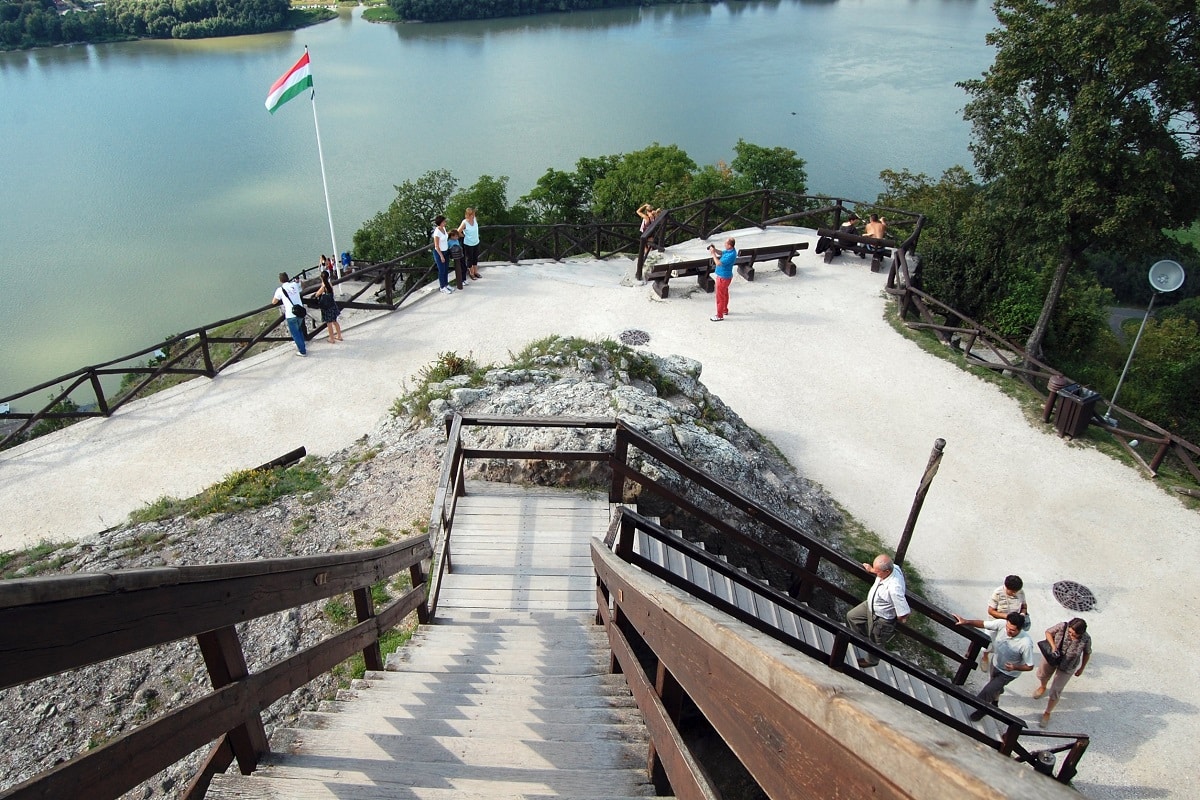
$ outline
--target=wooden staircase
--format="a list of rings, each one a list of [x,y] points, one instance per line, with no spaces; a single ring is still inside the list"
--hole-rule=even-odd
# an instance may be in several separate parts
[[[589,554],[590,540],[603,535],[610,515],[607,501],[566,493],[473,483],[458,501],[451,541],[453,571],[444,576],[435,623],[421,626],[409,643],[388,658],[386,672],[371,672],[317,711],[304,714],[296,727],[274,732],[271,753],[251,776],[216,775],[207,796],[221,800],[336,798],[342,800],[473,798],[623,798],[655,795],[646,771],[647,733],[622,676],[610,674],[607,638],[595,622],[595,580]]]

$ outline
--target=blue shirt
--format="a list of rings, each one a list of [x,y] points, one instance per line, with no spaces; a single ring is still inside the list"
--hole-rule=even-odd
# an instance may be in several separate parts
[[[738,255],[736,249],[727,249],[722,252],[719,262],[716,266],[714,271],[716,276],[725,279],[732,279],[734,266]]]

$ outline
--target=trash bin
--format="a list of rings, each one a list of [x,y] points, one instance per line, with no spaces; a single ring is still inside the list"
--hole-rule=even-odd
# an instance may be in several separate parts
[[[1095,404],[1100,399],[1100,394],[1075,383],[1059,389],[1057,393],[1059,398],[1056,421],[1056,428],[1060,436],[1076,437],[1082,434],[1087,428],[1093,415]]]

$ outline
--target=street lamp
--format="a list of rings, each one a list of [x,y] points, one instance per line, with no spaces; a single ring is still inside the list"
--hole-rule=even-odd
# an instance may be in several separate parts
[[[1117,426],[1117,420],[1111,416],[1111,411],[1116,402],[1120,390],[1156,299],[1159,294],[1175,291],[1183,284],[1185,277],[1184,270],[1180,264],[1171,260],[1160,260],[1151,266],[1148,277],[1153,293],[1113,395],[1109,403],[1108,411],[1102,419],[1111,426]]]

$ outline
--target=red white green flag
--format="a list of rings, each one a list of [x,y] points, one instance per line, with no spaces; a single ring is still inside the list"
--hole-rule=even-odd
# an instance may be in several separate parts
[[[304,54],[289,71],[279,78],[271,87],[265,103],[267,110],[272,114],[286,102],[313,86],[309,55],[306,49]]]

